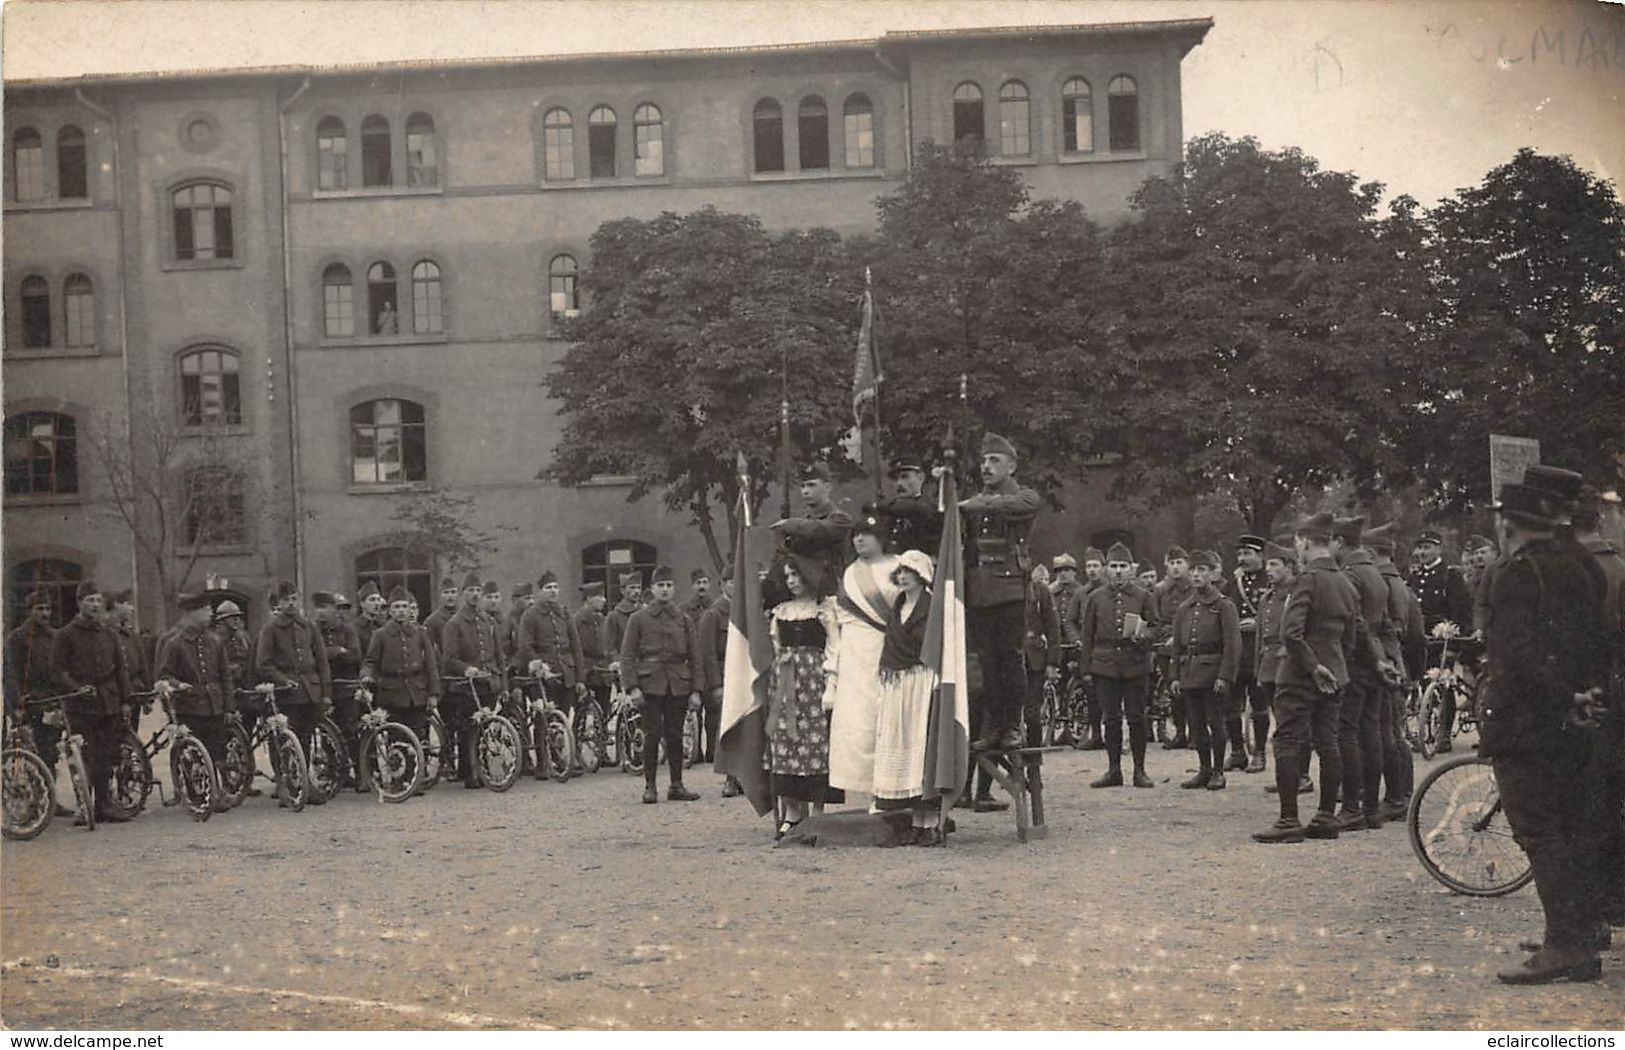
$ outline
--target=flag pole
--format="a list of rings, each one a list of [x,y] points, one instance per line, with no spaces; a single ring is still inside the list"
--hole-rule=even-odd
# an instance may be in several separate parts
[[[787,348],[781,347],[781,384],[780,429],[780,467],[782,486],[782,494],[780,519],[789,519],[791,512],[791,498],[790,494],[792,475],[790,445],[790,404],[788,398]]]
[[[871,268],[865,266],[865,294],[870,304],[870,354],[876,370],[873,410],[873,447],[875,461],[873,479],[875,494],[878,499],[884,495],[882,481],[885,471],[885,464],[882,452],[882,390],[884,378],[879,365],[881,359],[878,350],[878,327],[874,319],[874,312]]]

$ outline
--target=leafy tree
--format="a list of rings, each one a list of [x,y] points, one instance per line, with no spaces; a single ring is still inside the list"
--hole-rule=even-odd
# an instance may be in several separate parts
[[[1298,489],[1346,478],[1366,487],[1398,463],[1392,435],[1405,398],[1417,329],[1414,201],[1402,197],[1378,220],[1381,184],[1357,184],[1353,174],[1326,171],[1298,149],[1265,151],[1256,140],[1211,134],[1190,142],[1182,168],[1170,179],[1149,179],[1131,199],[1139,218],[1114,229],[1111,239],[1113,317],[1106,351],[1092,362],[1093,379],[1109,400],[1095,440],[1125,455],[1114,493],[1153,502],[1213,492],[1226,494],[1254,531],[1266,534]]]

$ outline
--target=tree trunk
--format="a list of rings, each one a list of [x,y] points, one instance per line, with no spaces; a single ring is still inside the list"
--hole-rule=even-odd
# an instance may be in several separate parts
[[[715,533],[710,503],[709,486],[699,488],[691,502],[691,512],[705,542],[712,561],[713,572],[719,574],[724,565],[724,557]]]

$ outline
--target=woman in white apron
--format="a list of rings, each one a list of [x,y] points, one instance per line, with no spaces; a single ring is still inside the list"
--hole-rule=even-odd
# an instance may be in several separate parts
[[[874,758],[880,694],[879,664],[886,629],[899,589],[891,577],[900,560],[883,552],[880,521],[868,515],[855,524],[851,540],[858,558],[843,571],[835,592],[837,636],[832,659],[826,663],[825,706],[831,709],[829,784],[833,788],[873,794],[874,787]]]

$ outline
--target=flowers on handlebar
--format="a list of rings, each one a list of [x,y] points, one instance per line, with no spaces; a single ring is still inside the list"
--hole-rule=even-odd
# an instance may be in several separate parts
[[[1430,633],[1434,639],[1446,640],[1458,637],[1460,633],[1458,625],[1448,620],[1443,620],[1436,624]]]

